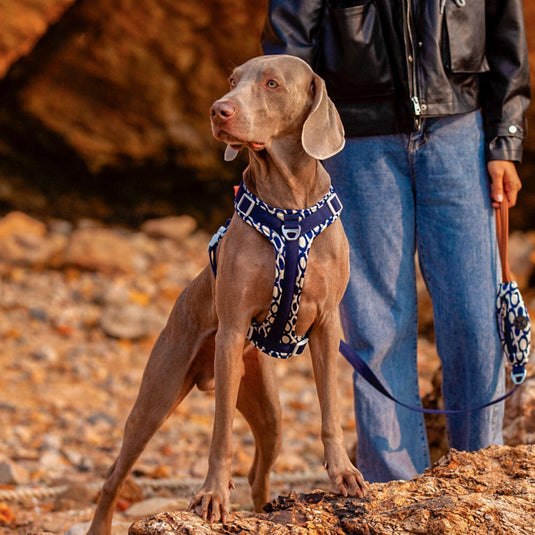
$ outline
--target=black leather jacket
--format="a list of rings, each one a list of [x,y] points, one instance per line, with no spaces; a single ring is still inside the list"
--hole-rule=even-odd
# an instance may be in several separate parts
[[[528,58],[521,0],[269,0],[268,16],[263,35],[263,51],[268,54],[284,53],[302,57],[325,79],[329,94],[338,108],[348,136],[374,135],[409,132],[419,128],[420,117],[459,114],[482,108],[487,146],[487,158],[520,161],[525,133],[525,116],[530,96]]]

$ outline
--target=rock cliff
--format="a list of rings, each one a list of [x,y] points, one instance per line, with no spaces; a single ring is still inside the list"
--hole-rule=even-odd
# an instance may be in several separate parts
[[[196,178],[228,178],[232,166],[222,164],[222,145],[212,138],[208,117],[210,104],[227,90],[227,78],[234,66],[259,53],[259,36],[265,9],[264,2],[253,4],[238,0],[199,2],[156,0],[119,0],[111,3],[104,0],[23,0],[16,2],[1,0],[0,8],[0,97],[3,104],[0,108],[0,200],[10,206],[40,212],[58,200],[58,190],[75,189],[79,191],[112,190],[120,197],[129,187],[150,188],[155,175],[165,175],[165,182],[194,182]],[[19,194],[21,184],[41,182],[44,195],[28,198]]]
[[[180,195],[180,189],[199,188],[197,179],[219,181],[239,174],[239,168],[223,164],[221,158],[222,146],[212,139],[208,119],[210,103],[227,89],[226,79],[233,66],[259,53],[259,41],[267,0],[251,3],[244,0],[213,0],[209,2],[196,2],[161,0],[16,0],[0,0],[0,205],[40,213],[50,211],[73,214],[84,204],[88,213],[100,207],[88,203],[88,197],[108,195],[122,198],[124,203],[140,204],[139,191],[157,188],[160,199]],[[533,134],[528,142],[526,182],[535,160],[535,138]],[[527,27],[535,25],[535,6],[525,2]],[[38,185],[38,193],[20,193],[24,184]],[[519,210],[512,215],[524,229],[529,226]],[[528,31],[534,73],[535,37]],[[79,192],[76,204],[62,194],[66,190]],[[533,185],[524,196],[526,205],[534,196]],[[152,209],[162,215],[172,212],[161,205]],[[147,217],[149,210],[145,209],[139,218]],[[138,195],[128,196],[132,188]]]

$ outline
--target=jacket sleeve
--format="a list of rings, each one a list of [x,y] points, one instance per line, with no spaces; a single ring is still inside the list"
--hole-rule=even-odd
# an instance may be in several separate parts
[[[265,54],[287,54],[297,56],[304,60],[312,66],[314,65],[321,28],[324,9],[324,0],[269,0],[267,17],[262,36],[262,46]]]
[[[490,68],[489,72],[482,76],[481,85],[481,100],[485,127],[487,160],[506,160],[520,162],[522,157],[522,145],[526,135],[526,114],[530,99],[529,70],[527,47],[522,5],[522,0],[493,0],[487,2],[486,53]]]

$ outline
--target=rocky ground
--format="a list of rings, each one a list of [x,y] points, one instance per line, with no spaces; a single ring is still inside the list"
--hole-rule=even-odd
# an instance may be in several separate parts
[[[535,531],[535,447],[531,445],[513,447],[491,446],[481,451],[469,453],[451,450],[431,469],[410,481],[398,481],[371,484],[368,496],[364,499],[346,498],[322,491],[306,493],[291,493],[269,503],[261,514],[235,513],[227,525],[215,524],[210,526],[191,513],[177,512],[166,512],[135,523],[130,530],[130,535],[187,535],[191,534],[214,535],[249,534],[254,535],[346,535],[350,534],[399,535],[534,535]]]
[[[210,235],[196,228],[195,222],[187,216],[146,221],[138,230],[103,226],[94,220],[81,220],[76,225],[59,219],[43,223],[16,211],[0,219],[0,393],[0,534],[40,531],[83,533],[82,523],[90,519],[99,484],[118,451],[124,422],[135,397],[147,355],[178,294],[207,263],[206,248]],[[119,503],[117,533],[125,533],[130,522],[161,510],[185,508],[190,496],[205,475],[213,412],[213,395],[194,391],[166,422],[135,467],[134,478]],[[274,496],[292,490],[307,491],[317,488],[329,488],[322,467],[322,449],[319,437],[319,413],[308,355],[277,364],[283,408],[284,446],[274,471]],[[253,456],[252,438],[244,421],[238,414],[234,427],[237,448],[233,472],[238,487],[232,496],[236,509],[247,510],[251,504],[244,480]],[[355,431],[352,402],[351,370],[341,357],[339,364],[341,413],[347,448],[354,449]],[[421,384],[422,394],[430,393],[437,362],[433,345],[423,336],[420,343]],[[513,249],[516,255],[534,264],[535,238],[526,234]],[[535,441],[535,429],[514,427],[512,442]],[[517,414],[526,413],[522,407],[516,407]]]

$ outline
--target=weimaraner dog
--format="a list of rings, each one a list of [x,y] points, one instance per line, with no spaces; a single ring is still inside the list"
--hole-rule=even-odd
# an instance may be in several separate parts
[[[235,212],[217,251],[217,277],[208,266],[181,294],[149,357],[135,404],[126,422],[122,447],[105,480],[89,534],[108,535],[119,489],[148,442],[169,415],[195,385],[201,390],[215,390],[215,412],[207,477],[189,507],[206,520],[225,523],[229,520],[232,459],[233,455],[232,426],[235,409],[240,410],[250,426],[255,440],[255,457],[248,476],[255,510],[260,511],[269,498],[269,475],[281,446],[281,411],[275,377],[276,360],[267,356],[247,339],[251,323],[265,320],[273,300],[275,251],[273,244]],[[326,92],[324,83],[303,60],[289,56],[264,56],[255,58],[236,68],[230,78],[231,91],[213,104],[211,111],[212,130],[215,137],[227,144],[226,159],[232,159],[241,148],[248,148],[249,164],[242,176],[248,198],[256,197],[270,206],[290,211],[306,209],[324,199],[331,187],[330,178],[319,161],[337,153],[344,146],[344,132],[338,115]],[[321,411],[321,436],[324,447],[324,464],[336,493],[360,497],[366,495],[367,483],[351,462],[344,446],[337,405],[336,363],[340,337],[339,304],[345,289],[349,272],[348,246],[341,222],[337,217],[314,240],[310,249],[295,329],[297,335],[307,334]]]

